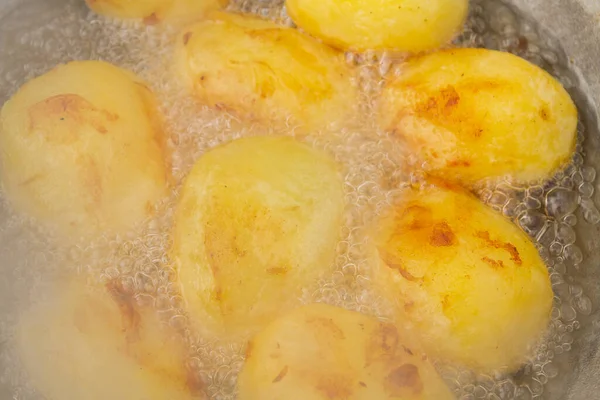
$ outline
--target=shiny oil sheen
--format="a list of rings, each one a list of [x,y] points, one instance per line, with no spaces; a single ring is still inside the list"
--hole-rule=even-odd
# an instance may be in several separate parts
[[[83,242],[66,248],[52,245],[51,232],[41,231],[30,221],[13,213],[0,193],[0,399],[31,400],[41,398],[30,385],[10,342],[18,314],[34,299],[41,299],[57,274],[86,273],[95,280],[119,279],[124,286],[134,290],[138,301],[154,305],[166,322],[179,327],[188,327],[180,295],[169,279],[172,271],[167,254],[177,189],[196,159],[208,149],[235,138],[261,133],[290,134],[290,130],[262,132],[231,117],[207,109],[198,114],[193,100],[180,92],[168,71],[175,31],[136,23],[108,20],[90,14],[81,0],[0,0],[0,102],[4,102],[22,83],[51,69],[58,63],[83,59],[102,59],[132,70],[146,80],[159,97],[170,139],[176,185],[158,216],[127,236],[99,238],[91,244]],[[550,271],[556,299],[548,339],[533,353],[529,362],[517,374],[476,375],[449,365],[440,365],[441,373],[460,399],[594,399],[600,389],[600,302],[600,197],[596,172],[600,167],[600,143],[596,105],[600,99],[600,23],[596,16],[600,6],[595,0],[516,0],[509,6],[497,0],[472,0],[467,27],[456,44],[511,51],[541,66],[558,78],[574,98],[580,110],[579,143],[571,164],[549,181],[521,188],[507,181],[480,186],[478,193],[483,201],[514,220],[534,239]],[[365,122],[313,137],[307,143],[330,152],[345,166],[346,222],[337,250],[335,272],[319,283],[317,290],[305,290],[304,302],[321,301],[384,317],[390,313],[367,282],[368,268],[363,230],[398,193],[397,188],[420,178],[415,164],[412,174],[399,167],[411,159],[367,118]],[[189,330],[190,362],[213,399],[234,399],[236,378],[243,361],[244,348],[206,341]],[[360,84],[366,93],[376,93],[381,78],[395,61],[387,54],[368,52],[361,55],[347,54],[347,61],[360,67]],[[291,25],[279,1],[236,1],[230,8],[262,15]]]

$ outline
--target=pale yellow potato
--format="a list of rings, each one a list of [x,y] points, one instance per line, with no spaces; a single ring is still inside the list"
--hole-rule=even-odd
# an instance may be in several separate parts
[[[425,169],[436,175],[469,184],[484,178],[493,178],[508,175],[519,181],[530,181],[546,178],[570,159],[574,151],[576,140],[577,110],[569,95],[557,80],[540,68],[514,55],[485,49],[453,49],[410,59],[401,67],[401,73],[387,80],[379,103],[379,118],[382,126],[405,143],[410,150],[421,156],[426,163]]]
[[[167,181],[167,170],[163,132],[153,94],[147,86],[131,73],[104,62],[94,61],[81,61],[59,66],[47,73],[26,83],[4,106],[0,115],[0,148],[1,160],[0,177],[5,193],[15,208],[58,230],[62,235],[72,237],[95,234],[101,232],[123,232],[151,214],[154,203],[164,195]]]
[[[352,114],[353,107],[357,100],[356,88],[351,81],[354,72],[346,65],[342,54],[293,29],[254,17],[220,12],[214,12],[206,19],[184,29],[178,39],[176,54],[176,64],[178,72],[190,89],[201,102],[209,106],[224,109],[244,117],[264,121],[292,119],[294,125],[320,128],[330,123],[339,122]]]
[[[59,285],[51,298],[36,304],[22,315],[18,324],[15,337],[18,355],[34,387],[48,400],[101,400],[116,399],[139,400],[194,399],[203,398],[200,386],[195,383],[185,366],[185,349],[168,328],[161,325],[154,310],[139,306],[131,295],[116,283],[110,283],[103,287],[88,286],[79,280]]]
[[[185,181],[177,209],[173,236],[174,244],[172,254],[185,300],[192,320],[223,337],[239,338],[263,326],[284,310],[296,304],[303,288],[313,286],[317,278],[332,269],[344,205],[344,196],[337,166],[327,155],[287,137],[251,137],[237,140],[209,151],[198,161]]]
[[[413,53],[436,49],[448,43],[461,31],[468,12],[468,0],[322,0],[286,0],[286,9],[293,21],[305,31],[331,45],[339,48],[363,51],[369,49],[383,50],[387,49]]]
[[[453,398],[451,393],[424,354],[406,340],[394,325],[381,322],[373,317],[325,304],[312,304],[291,311],[269,325],[254,337],[249,344],[246,360],[238,382],[239,400],[290,400],[294,399],[311,400],[349,399],[356,400],[444,400]]]
[[[227,0],[86,0],[86,2],[91,9],[99,14],[111,17],[128,19],[131,18],[143,18],[147,24],[154,24],[163,22],[170,23],[180,23],[191,22],[204,16],[207,12],[218,9],[227,4]]]
[[[545,331],[550,317],[553,295],[547,270],[534,245],[526,234],[501,215],[486,207],[475,198],[455,187],[447,185],[407,191],[403,199],[381,218],[373,236],[378,256],[374,263],[376,285],[397,305],[397,315],[404,325],[411,328],[421,337],[424,349],[431,356],[466,365],[485,372],[505,367],[513,371],[531,354],[530,349]]]

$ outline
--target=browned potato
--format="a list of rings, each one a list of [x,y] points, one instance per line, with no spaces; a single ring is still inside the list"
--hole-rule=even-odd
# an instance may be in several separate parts
[[[228,0],[85,0],[90,8],[99,14],[119,18],[144,18],[147,23],[154,24],[159,22],[176,23],[188,22],[200,18],[205,15],[208,11],[220,8],[226,4]]]
[[[409,150],[419,155],[426,164],[425,169],[435,175],[469,184],[485,178],[496,178],[507,174],[519,181],[532,181],[546,178],[569,160],[574,151],[576,139],[577,110],[569,95],[553,77],[538,67],[512,54],[483,49],[454,49],[412,58],[401,67],[401,73],[388,79],[380,99],[379,114],[381,125],[393,135],[404,142]]]
[[[253,118],[269,123],[274,120],[284,121],[291,117],[293,123],[312,128],[320,128],[330,123],[339,122],[350,116],[357,99],[356,89],[351,82],[352,73],[345,63],[342,54],[293,29],[254,17],[220,12],[214,12],[206,19],[183,30],[178,40],[177,59],[177,68],[191,90],[203,103],[212,107],[223,108],[248,118]]]
[[[481,204],[477,199],[453,186],[408,190],[403,199],[379,221],[374,238],[378,256],[374,263],[377,286],[396,304],[398,317],[404,326],[412,328],[421,337],[424,349],[431,356],[466,365],[485,372],[505,367],[516,370],[530,353],[531,347],[544,332],[549,321],[553,295],[547,270],[535,247],[526,234],[501,215]]]
[[[105,62],[93,61],[81,61],[59,66],[47,73],[26,83],[3,107],[0,117],[0,151],[2,156],[0,174],[5,193],[15,208],[56,229],[66,236],[90,235],[105,231],[120,232],[129,229],[152,213],[154,203],[164,195],[168,176],[163,133],[154,96],[148,87],[133,74]]]
[[[297,304],[303,288],[314,283],[317,278],[332,268],[344,206],[344,196],[337,164],[325,154],[287,137],[250,137],[234,141],[209,151],[198,161],[185,181],[177,209],[173,238],[174,242],[172,257],[176,265],[179,280],[192,319],[222,336],[237,336],[259,329],[283,311]]]
[[[348,0],[285,0],[286,8],[293,21],[305,31],[331,45],[344,49],[350,49],[362,51],[369,49],[391,49],[408,52],[419,52],[436,49],[450,42],[460,31],[466,18],[468,9],[468,0],[372,0],[368,1]]]
[[[199,386],[195,386],[185,367],[185,350],[166,327],[161,326],[154,311],[136,304],[135,299],[118,284],[112,282],[105,287],[93,287],[79,281],[59,285],[53,297],[37,304],[21,317],[16,334],[17,348],[23,364],[33,384],[47,400],[99,400],[120,399],[135,400],[198,399],[203,397]]]
[[[246,360],[238,382],[240,400],[289,400],[293,399],[312,400],[346,399],[361,400],[440,400],[453,399],[452,395],[425,356],[417,348],[410,345],[392,324],[380,322],[372,317],[325,304],[312,304],[292,311],[276,320],[255,336],[249,345]]]

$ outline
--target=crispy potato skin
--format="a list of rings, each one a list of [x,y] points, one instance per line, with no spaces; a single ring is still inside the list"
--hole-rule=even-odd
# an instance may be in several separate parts
[[[213,10],[218,9],[227,4],[227,0],[86,0],[87,5],[95,12],[99,14],[111,17],[127,19],[132,18],[143,18],[147,24],[155,24],[164,22],[169,23],[184,23],[191,22],[202,17],[207,13]]]
[[[105,287],[88,286],[80,280],[61,284],[53,297],[37,304],[23,314],[19,322],[16,337],[17,350],[23,364],[38,391],[50,400],[92,400],[125,399],[134,400],[197,399],[201,388],[193,385],[185,366],[185,350],[168,329],[160,325],[154,310],[139,306],[133,296],[115,282],[108,283]]]
[[[455,187],[449,186],[445,188],[435,187],[407,192],[405,198],[381,219],[374,234],[378,257],[375,270],[376,282],[397,306],[398,316],[423,339],[423,346],[430,356],[442,358],[452,362],[461,363],[482,371],[489,371],[501,368],[516,369],[528,354],[529,347],[543,334],[549,321],[553,295],[547,270],[535,247],[526,234],[501,215],[481,204],[477,199]]]
[[[388,78],[379,103],[379,117],[381,126],[402,141],[413,151],[421,155],[427,169],[436,175],[469,184],[482,179],[510,175],[520,181],[531,181],[545,178],[569,160],[574,151],[576,140],[577,110],[569,95],[553,77],[538,67],[514,55],[485,49],[453,49],[414,58],[406,62],[399,76]]]
[[[349,115],[357,98],[356,90],[351,81],[352,71],[345,63],[342,54],[293,29],[281,26],[255,17],[219,12],[214,12],[206,19],[183,30],[177,42],[176,63],[178,72],[198,99],[206,105],[226,110],[248,118],[267,122],[291,118],[295,124],[317,129],[331,123],[339,122]]]
[[[2,157],[0,175],[6,194],[16,209],[58,229],[66,237],[86,236],[105,231],[120,232],[128,229],[151,214],[154,203],[164,195],[168,176],[163,132],[154,96],[147,86],[131,73],[104,62],[84,61],[62,65],[24,85],[4,106],[0,115],[0,150]]]
[[[468,11],[468,0],[399,0],[395,1],[385,0],[352,0],[348,1],[334,0],[286,0],[286,10],[296,24],[310,34],[335,47],[363,51],[369,49],[381,50],[390,49],[412,53],[433,50],[451,41],[456,34],[461,30]]]
[[[359,400],[390,399],[413,400],[444,400],[453,398],[450,392],[427,359],[417,348],[407,343],[394,325],[381,322],[372,317],[325,304],[312,304],[294,310],[279,318],[255,336],[248,346],[246,360],[238,382],[239,400],[264,400],[297,399],[300,392],[304,400],[352,399]]]
[[[193,319],[222,336],[235,337],[260,328],[283,310],[295,304],[304,286],[309,285],[332,266],[344,205],[342,185],[336,163],[327,156],[290,138],[280,137],[251,137],[237,140],[209,151],[198,161],[185,181],[177,209],[173,236],[174,244],[172,253],[185,299]]]

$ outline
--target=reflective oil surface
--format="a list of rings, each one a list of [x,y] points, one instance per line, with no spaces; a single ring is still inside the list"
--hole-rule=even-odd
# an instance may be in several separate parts
[[[160,99],[173,156],[174,185],[171,196],[160,205],[157,216],[123,236],[105,237],[71,246],[57,246],[51,232],[12,212],[0,195],[0,397],[26,400],[42,398],[30,385],[9,340],[20,312],[35,299],[42,299],[54,280],[70,274],[85,274],[95,281],[120,280],[123,286],[135,292],[137,301],[154,306],[165,322],[182,329],[190,351],[190,363],[213,399],[235,399],[235,380],[243,361],[244,348],[207,340],[190,329],[178,288],[170,282],[173,271],[167,256],[174,207],[180,184],[197,158],[214,146],[240,137],[261,134],[294,135],[294,127],[266,132],[257,126],[245,126],[233,116],[202,108],[184,93],[169,68],[175,31],[139,23],[108,20],[89,13],[81,1],[23,1],[0,21],[0,100],[5,101],[24,82],[49,70],[57,64],[73,60],[101,59],[132,70],[146,80]],[[561,81],[577,102],[581,113],[577,151],[570,165],[550,180],[522,187],[505,180],[483,184],[477,191],[482,200],[520,225],[535,241],[549,269],[555,295],[552,323],[546,339],[518,373],[482,376],[448,365],[437,365],[459,399],[560,399],[572,372],[573,360],[583,356],[573,344],[578,334],[593,326],[592,316],[600,294],[599,275],[594,271],[598,264],[600,244],[597,228],[600,218],[596,173],[600,160],[596,119],[587,101],[583,83],[556,41],[534,22],[496,0],[473,0],[467,28],[455,43],[466,47],[483,47],[513,52],[546,69]],[[359,122],[301,140],[331,153],[345,170],[346,220],[337,248],[336,271],[303,292],[303,302],[325,302],[385,318],[389,315],[386,305],[370,287],[363,229],[397,197],[402,187],[420,179],[419,165],[369,119],[371,97],[377,93],[382,77],[399,61],[387,54],[369,53],[361,55],[347,54],[347,62],[358,66],[360,73],[357,83],[366,94],[357,108],[367,116]],[[279,1],[237,1],[230,8],[255,13],[291,25]]]

